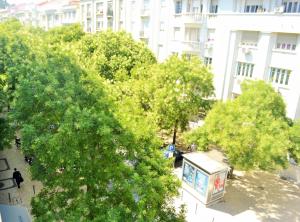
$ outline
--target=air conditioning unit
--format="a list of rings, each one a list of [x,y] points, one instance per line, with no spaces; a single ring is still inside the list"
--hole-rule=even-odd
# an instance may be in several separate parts
[[[280,14],[284,12],[284,6],[278,6],[280,7],[276,7],[274,10],[275,13],[279,13]]]

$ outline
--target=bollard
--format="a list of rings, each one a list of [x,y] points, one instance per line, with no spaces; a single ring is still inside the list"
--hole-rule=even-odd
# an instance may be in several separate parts
[[[10,193],[8,193],[9,203],[11,203],[11,197]]]
[[[35,196],[35,185],[33,185],[33,192]]]

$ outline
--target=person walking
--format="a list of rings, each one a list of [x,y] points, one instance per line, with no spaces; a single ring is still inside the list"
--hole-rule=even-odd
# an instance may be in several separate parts
[[[20,187],[20,183],[24,181],[20,172],[15,168],[14,169],[13,178],[16,182],[19,189]]]

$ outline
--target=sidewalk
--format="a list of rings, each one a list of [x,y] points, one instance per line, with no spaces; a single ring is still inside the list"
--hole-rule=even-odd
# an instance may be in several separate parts
[[[220,202],[208,207],[200,204],[196,205],[194,198],[180,195],[175,201],[175,206],[178,207],[182,204],[186,204],[187,208],[187,221],[190,222],[245,222],[300,222],[300,188],[296,185],[287,181],[280,179],[277,174],[259,171],[256,171],[245,173],[234,171],[236,178],[232,180],[228,180],[226,186],[226,192],[223,201]],[[178,168],[173,171],[180,179],[182,174],[182,168]],[[179,191],[181,195],[181,189]]]
[[[41,190],[42,186],[40,182],[36,181],[32,181],[30,171],[30,166],[25,162],[24,157],[20,150],[16,149],[14,144],[11,149],[6,149],[0,152],[0,204],[13,205],[17,205],[22,206],[27,208],[30,213],[31,209],[31,204],[30,206],[31,198],[34,196]],[[21,187],[19,190],[16,185],[12,179],[12,175],[15,167],[20,171],[25,182],[21,183]]]

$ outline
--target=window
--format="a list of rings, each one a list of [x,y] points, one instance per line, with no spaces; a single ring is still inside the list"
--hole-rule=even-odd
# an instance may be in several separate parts
[[[159,44],[158,47],[158,55],[159,61],[162,61],[163,59],[164,53],[163,49],[163,45]]]
[[[90,14],[91,12],[91,4],[87,4],[87,14]]]
[[[96,13],[99,14],[103,14],[103,2],[100,2],[96,3]]]
[[[208,29],[207,38],[207,42],[213,42],[214,40],[215,34],[215,30],[213,29]]]
[[[144,0],[143,9],[145,10],[149,10],[150,6],[150,4],[149,0]]]
[[[282,50],[291,51],[295,51],[296,49],[297,39],[297,35],[295,34],[278,34],[277,37],[276,46],[275,44],[275,49]]]
[[[83,4],[81,7],[81,15],[83,18],[84,14],[85,6]]]
[[[165,7],[166,5],[166,0],[161,0],[161,7]]]
[[[251,31],[243,31],[242,34],[241,45],[252,46],[256,47],[257,45],[257,43],[259,39],[259,32]]]
[[[108,1],[107,4],[107,16],[113,16],[113,5],[112,1]],[[112,25],[111,26],[112,28]]]
[[[180,28],[178,27],[174,27],[174,37],[173,35],[174,40],[180,40]]]
[[[246,63],[238,62],[237,68],[237,72],[236,75],[239,76],[249,77],[251,78],[253,74],[254,64]]]
[[[262,6],[263,5],[245,5],[245,7],[244,12],[247,13],[252,13],[263,12],[264,10]]]
[[[182,0],[177,1],[179,0],[177,0],[175,3],[175,14],[181,14],[182,12]]]
[[[101,30],[103,27],[103,21],[97,21],[97,28],[96,26],[97,30]]]
[[[291,1],[285,1],[283,2],[284,10],[285,13],[299,13],[300,11],[300,2],[299,0],[297,1],[293,1],[289,0]]]
[[[165,29],[165,24],[162,20],[160,23],[160,31],[164,31]]]
[[[185,28],[185,41],[199,42],[200,40],[200,29],[198,28]]]
[[[270,82],[275,83],[281,85],[288,85],[290,77],[291,72],[290,70],[282,69],[271,67],[269,79]]]
[[[211,0],[210,8],[209,12],[212,13],[217,13],[218,11],[218,1],[216,0]]]
[[[204,63],[207,67],[208,66],[212,64],[212,58],[210,57],[204,57]]]

